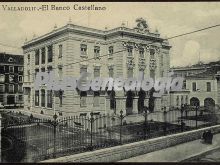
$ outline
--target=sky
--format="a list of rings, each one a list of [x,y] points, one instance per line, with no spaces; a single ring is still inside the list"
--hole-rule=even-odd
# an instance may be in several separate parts
[[[61,27],[67,24],[70,17],[73,24],[95,28],[104,30],[106,28],[111,29],[120,26],[124,22],[128,28],[132,28],[136,26],[135,19],[141,17],[146,19],[150,29],[153,33],[157,28],[162,37],[171,37],[180,34],[193,31],[213,25],[220,24],[220,2],[156,2],[112,2],[100,3],[94,2],[88,3],[84,2],[46,3],[40,2],[36,3],[12,2],[4,3],[0,2],[0,52],[6,52],[16,54],[22,54],[21,46],[24,44],[25,39],[30,40],[32,39],[34,35],[39,36],[49,32],[54,29],[54,26]],[[172,47],[170,51],[170,60],[171,66],[183,66],[195,64],[199,62],[199,60],[205,63],[212,61],[220,60],[220,44],[219,40],[220,32],[220,26],[215,28],[170,40],[168,41]],[[79,11],[72,9],[68,11],[22,11],[4,11],[2,5],[7,5],[11,7],[22,6],[34,6],[38,7],[45,4],[60,6],[68,6],[73,7],[74,3],[81,6],[86,5],[105,6],[107,10],[101,11]],[[5,46],[7,45],[13,46],[14,47]]]

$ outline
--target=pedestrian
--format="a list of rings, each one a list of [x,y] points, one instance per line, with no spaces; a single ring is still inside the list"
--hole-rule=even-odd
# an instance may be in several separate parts
[[[212,144],[213,135],[211,131],[212,130],[208,130],[207,135],[207,140],[205,141],[209,144]]]

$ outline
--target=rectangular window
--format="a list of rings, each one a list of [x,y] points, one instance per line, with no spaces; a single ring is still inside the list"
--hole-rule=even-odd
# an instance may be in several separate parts
[[[27,57],[27,65],[31,64],[30,63],[30,54],[28,54]]]
[[[0,66],[0,73],[5,73],[5,66]]]
[[[48,108],[52,108],[52,90],[47,90],[47,106]]]
[[[143,60],[144,56],[144,49],[143,48],[139,50],[140,59],[141,57]]]
[[[130,47],[127,49],[128,53],[128,57],[133,57],[132,51],[133,53],[133,49],[134,48]]]
[[[35,106],[39,106],[39,91],[35,91]]]
[[[80,70],[80,76],[83,72],[87,72],[87,67],[81,67]],[[82,84],[86,83],[86,78],[83,78],[82,80]]]
[[[150,59],[154,59],[155,57],[155,50],[154,49],[150,49]]]
[[[23,95],[19,95],[18,97],[18,101],[23,101]]]
[[[181,105],[184,104],[183,96],[181,96]]]
[[[18,85],[18,92],[20,93],[24,92],[23,91],[22,85]]]
[[[100,56],[100,47],[99,46],[95,46],[94,49],[94,57],[97,58]]]
[[[186,89],[186,80],[184,80],[183,83],[183,89]]]
[[[4,101],[4,96],[2,95],[0,95],[0,102],[3,103]]]
[[[86,107],[86,103],[87,93],[84,91],[83,90],[80,94],[80,106],[82,107]]]
[[[53,56],[53,46],[51,45],[49,46],[48,47],[48,62],[52,62]]]
[[[45,64],[45,48],[42,48],[41,51],[41,63],[44,64]]]
[[[179,106],[179,96],[177,96],[176,101],[176,106]]]
[[[5,88],[3,84],[0,84],[0,93],[4,93],[5,92]]]
[[[100,93],[98,92],[94,92],[94,96],[93,105],[94,107],[98,107],[99,105]]]
[[[18,71],[21,72],[23,71],[23,67],[18,67]]]
[[[100,77],[100,69],[99,68],[95,68],[94,71],[94,78],[99,77]]]
[[[1,74],[0,77],[0,83],[4,83],[5,81],[5,75]]]
[[[14,67],[13,66],[9,66],[9,72],[12,73],[14,72]]]
[[[61,45],[59,45],[59,53],[58,58],[62,58],[63,50],[63,46]]]
[[[9,84],[9,93],[13,93],[14,91],[14,85],[13,84]]]
[[[209,82],[205,83],[207,84],[207,92],[211,92],[211,83]]]
[[[109,56],[109,58],[112,58],[113,56],[114,51],[113,46],[110,46],[108,50]]]
[[[85,56],[86,54],[87,56],[87,45],[83,44],[80,45],[81,55]]]
[[[41,107],[45,107],[45,90],[41,90]]]
[[[197,91],[196,82],[193,82],[192,85],[192,91]]]
[[[19,82],[23,82],[23,77],[21,76],[19,76],[18,79]]]
[[[114,75],[113,68],[110,68],[109,71],[109,77],[112,77],[112,79]]]
[[[38,48],[35,52],[35,65],[39,65],[39,50]]]

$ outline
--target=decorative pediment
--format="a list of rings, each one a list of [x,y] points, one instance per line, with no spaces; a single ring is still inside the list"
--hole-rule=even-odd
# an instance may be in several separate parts
[[[145,19],[141,18],[137,18],[136,21],[137,24],[135,28],[134,28],[136,32],[143,33],[148,33],[149,31],[149,27]]]
[[[129,41],[125,42],[124,40],[123,45],[125,48],[131,47],[137,49],[135,50],[146,49],[144,50],[149,51],[151,49],[155,49],[156,54],[157,53],[160,53],[160,47],[157,45],[150,45],[146,43],[146,44],[141,43],[137,43]]]

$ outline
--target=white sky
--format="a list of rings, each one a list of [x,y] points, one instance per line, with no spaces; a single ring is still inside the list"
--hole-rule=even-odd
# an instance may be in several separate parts
[[[39,36],[52,30],[55,24],[60,27],[66,24],[71,16],[72,23],[84,26],[89,26],[94,28],[103,29],[107,26],[109,29],[117,27],[121,25],[123,21],[132,29],[135,25],[135,18],[142,17],[146,19],[152,32],[157,28],[162,36],[166,36],[169,37],[183,33],[218,24],[220,24],[220,2],[198,2],[194,3],[190,2],[170,2],[172,3],[164,2],[165,3],[157,2],[156,3],[150,2],[117,2],[99,3],[95,2],[91,3],[82,2],[58,3],[20,3],[0,3],[0,43],[21,47],[27,37],[28,41],[33,38],[33,34]],[[199,51],[201,61],[205,62],[220,60],[220,42],[218,42],[220,34],[220,26],[209,30],[178,38],[169,41],[172,47],[171,52],[171,66],[181,66],[198,63],[199,58]],[[78,11],[74,10],[66,11],[41,11],[25,12],[3,11],[2,5],[15,6],[40,6],[44,4],[50,4],[66,6],[65,5],[73,6],[74,4],[85,5],[93,4],[97,6],[104,6],[108,9],[104,11]],[[23,50],[0,45],[0,52],[22,53]],[[90,15],[89,20],[88,19],[88,15]]]

